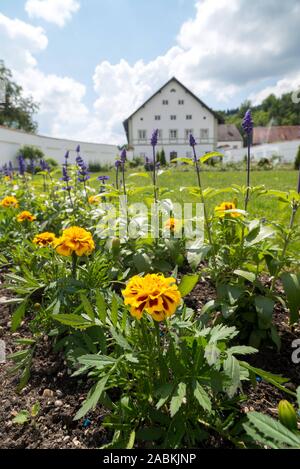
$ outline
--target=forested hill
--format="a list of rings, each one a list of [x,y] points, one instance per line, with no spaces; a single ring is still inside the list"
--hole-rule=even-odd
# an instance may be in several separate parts
[[[251,108],[254,124],[256,126],[267,126],[271,123],[273,126],[277,125],[281,126],[286,125],[300,125],[300,102],[297,104],[293,103],[292,98],[292,93],[287,93],[278,98],[272,94],[267,97],[259,106],[252,106],[250,101],[243,102],[240,108],[224,111],[217,111],[225,123],[231,123],[236,125],[241,132],[241,123],[247,109]]]

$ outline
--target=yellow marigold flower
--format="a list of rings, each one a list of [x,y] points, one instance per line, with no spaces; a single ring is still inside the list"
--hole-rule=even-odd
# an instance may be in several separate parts
[[[35,216],[30,213],[32,212],[26,211],[22,211],[17,217],[17,221],[23,223],[21,222],[27,221],[32,222],[36,220],[36,218]]]
[[[100,203],[100,197],[98,196],[90,196],[88,200],[89,204],[92,205],[96,205]]]
[[[78,256],[90,255],[94,251],[95,245],[91,233],[82,228],[74,226],[76,227],[71,227],[63,231],[63,233],[61,237],[55,241],[54,245],[58,254],[65,256],[71,256],[74,252]]]
[[[215,210],[216,214],[219,218],[223,218],[227,215],[228,215],[233,218],[236,218],[241,216],[242,215],[238,212],[233,212],[226,214],[225,212],[229,210],[236,210],[237,208],[234,202],[223,202],[221,205],[216,207]]]
[[[14,208],[18,208],[19,206],[18,200],[13,196],[8,196],[4,198],[0,203],[1,206],[7,208],[13,207]]]
[[[10,177],[12,176],[5,176],[4,179],[5,182],[10,182],[12,178]]]
[[[172,217],[168,220],[167,221],[165,225],[165,228],[169,229],[170,231],[174,232],[176,227],[177,227],[178,223],[178,219],[177,221],[174,217]]]
[[[145,277],[135,276],[131,278],[127,285],[126,289],[122,291],[125,305],[130,305],[130,311],[133,316],[140,320],[144,312],[148,313],[156,321],[162,321],[174,314],[181,301],[181,295],[179,291],[174,278],[166,278],[162,275],[152,274],[147,274]]]
[[[49,232],[45,232],[38,235],[33,239],[33,243],[41,247],[45,247],[53,244],[56,239],[56,237],[54,233]]]

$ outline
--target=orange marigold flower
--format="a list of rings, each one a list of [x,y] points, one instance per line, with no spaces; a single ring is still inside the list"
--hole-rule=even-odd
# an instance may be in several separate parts
[[[13,207],[14,208],[18,208],[19,206],[18,200],[13,196],[6,196],[0,203],[0,205],[5,208],[9,208]]]
[[[71,256],[74,252],[78,256],[90,255],[94,251],[95,245],[91,233],[82,228],[74,226],[64,230],[62,236],[54,242],[54,245],[58,254],[65,256]]]
[[[38,235],[33,239],[33,243],[41,247],[46,247],[53,244],[56,239],[56,237],[54,233],[49,232],[45,232]]]
[[[27,221],[32,222],[36,220],[36,218],[35,216],[30,213],[32,212],[26,211],[22,211],[17,217],[17,221],[23,223],[21,222]]]
[[[92,205],[96,205],[100,203],[100,197],[98,196],[90,196],[88,200],[89,204]]]
[[[219,206],[215,207],[215,210],[216,214],[219,218],[223,218],[227,215],[228,215],[233,218],[236,218],[241,216],[241,213],[237,212],[232,212],[226,213],[226,211],[232,210],[236,210],[237,208],[234,202],[224,202]]]
[[[130,305],[130,311],[133,316],[140,320],[145,312],[152,316],[155,321],[162,321],[174,314],[181,301],[181,296],[174,277],[166,278],[162,275],[154,274],[147,274],[145,277],[135,276],[131,278],[127,285],[126,289],[122,291],[125,305]]]
[[[173,234],[176,230],[177,232],[182,229],[182,224],[181,220],[179,220],[173,217],[170,217],[165,224],[165,227],[168,231],[169,229]]]

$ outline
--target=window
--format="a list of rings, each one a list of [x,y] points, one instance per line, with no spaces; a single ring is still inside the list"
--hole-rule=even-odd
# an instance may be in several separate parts
[[[169,131],[169,134],[170,140],[176,140],[178,138],[178,134],[177,130],[176,130],[173,129]]]
[[[147,131],[145,130],[138,130],[138,139],[141,140],[146,140],[147,138]]]
[[[209,129],[201,129],[200,132],[200,137],[202,140],[206,140],[209,139]]]
[[[176,89],[174,88],[173,88],[169,91],[172,93],[176,93]]]
[[[184,100],[178,100],[178,104],[180,105],[184,105]]]
[[[184,132],[185,137],[185,141],[188,142],[191,134],[193,134],[193,129],[185,129],[185,134]]]
[[[142,116],[140,119],[142,122],[144,120]]]
[[[208,118],[205,116],[202,118],[205,120]]]
[[[171,152],[170,153],[170,161],[171,161],[177,158],[178,156],[177,152],[173,151]]]
[[[155,120],[157,121],[161,120],[161,116],[159,115],[155,115]]]
[[[171,115],[170,118],[172,120],[176,120],[177,119],[176,115]]]
[[[168,105],[169,104],[168,100],[163,100],[162,103],[164,105]]]
[[[161,141],[163,137],[163,133],[161,129],[159,129],[158,132],[158,140]]]
[[[186,115],[186,120],[192,120],[192,115]]]

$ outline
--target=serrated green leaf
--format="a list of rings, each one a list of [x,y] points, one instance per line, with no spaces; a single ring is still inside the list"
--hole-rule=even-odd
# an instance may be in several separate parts
[[[52,315],[53,319],[65,325],[80,329],[86,329],[90,327],[93,327],[94,325],[93,323],[88,321],[80,316],[75,314],[60,314],[58,315]]]
[[[170,407],[170,414],[172,418],[176,415],[183,403],[186,395],[186,384],[181,382],[177,387],[175,392],[171,400]]]
[[[188,295],[195,287],[199,280],[199,275],[184,275],[182,279],[178,288],[180,292],[182,297],[184,297]]]
[[[25,300],[24,302],[19,305],[17,309],[13,312],[11,323],[12,323],[11,328],[12,332],[15,332],[19,327],[24,317],[26,312],[26,308],[28,303],[28,300]]]
[[[12,422],[16,424],[20,424],[22,425],[28,421],[29,421],[30,417],[30,415],[28,411],[26,410],[22,410],[13,418]]]
[[[88,394],[87,398],[84,402],[82,406],[76,414],[74,418],[74,420],[79,420],[87,414],[90,410],[95,409],[95,408],[103,393],[108,379],[108,376],[104,376],[96,385],[94,385]]]
[[[82,294],[80,294],[80,298],[85,312],[92,321],[94,321],[95,317],[93,307],[86,295]]]
[[[299,318],[300,304],[300,274],[284,273],[281,277],[287,299],[289,310],[290,308],[290,320],[291,324],[298,322]]]
[[[116,327],[118,322],[118,315],[119,305],[118,300],[115,294],[114,293],[112,297],[111,308],[111,320],[114,327]]]
[[[194,395],[198,402],[202,408],[210,413],[212,409],[212,406],[211,401],[209,396],[205,390],[199,383],[200,382],[196,382],[194,389]]]
[[[107,307],[106,302],[104,296],[101,292],[97,291],[96,294],[96,303],[98,316],[101,321],[105,326],[106,323],[107,311]]]

